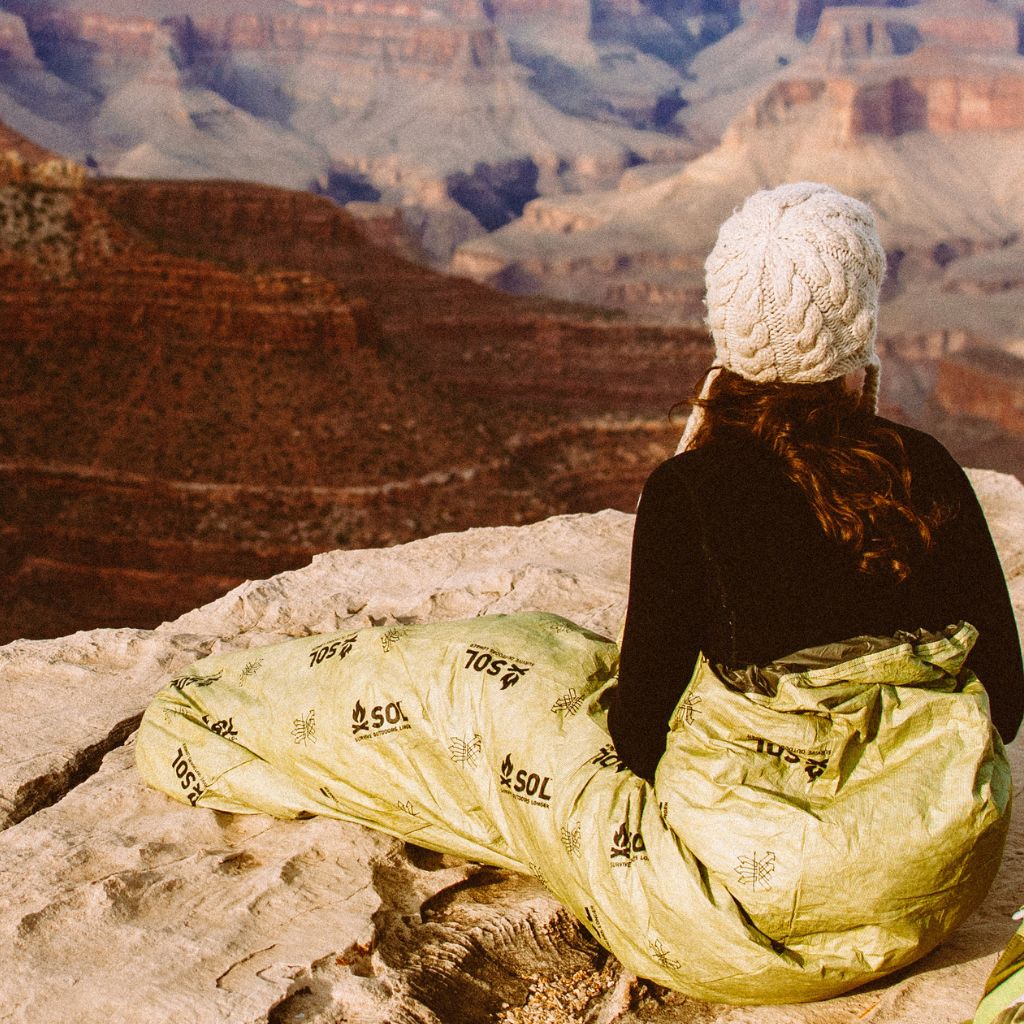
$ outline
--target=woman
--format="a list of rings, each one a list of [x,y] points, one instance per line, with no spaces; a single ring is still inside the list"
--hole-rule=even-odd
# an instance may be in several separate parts
[[[872,348],[882,255],[867,208],[821,186],[801,185],[756,197],[725,230],[710,264],[710,305],[723,371],[707,388],[687,439],[696,446],[654,473],[640,505],[621,683],[611,717],[619,752],[609,743],[605,705],[619,664],[617,644],[555,615],[534,612],[304,637],[259,650],[225,650],[202,660],[160,692],[140,724],[135,753],[143,778],[185,804],[224,811],[263,811],[282,817],[324,814],[377,828],[423,846],[535,874],[630,971],[702,999],[743,1003],[788,1002],[833,996],[899,968],[933,948],[984,897],[998,866],[1008,823],[1011,782],[1003,750],[992,738],[984,689],[959,670],[975,639],[972,625],[945,628],[961,615],[974,618],[990,638],[977,666],[990,685],[1007,739],[1020,717],[1019,661],[1009,654],[1013,625],[992,546],[964,475],[932,440],[864,414],[834,379],[866,364],[869,401],[878,383]],[[649,777],[659,759],[669,710],[688,681],[698,650],[731,663],[760,662],[814,643],[935,624],[935,635],[835,645],[815,665],[780,671],[761,689],[727,686],[702,660],[681,707],[654,788],[625,769],[619,755]],[[808,381],[772,386],[743,380],[743,375]],[[950,722],[950,739],[934,734],[939,720]]]
[[[764,664],[798,650],[861,635],[885,635],[968,620],[981,633],[968,663],[989,690],[992,718],[1005,743],[1014,738],[1024,710],[1024,681],[1018,637],[1005,580],[979,504],[963,471],[940,444],[927,434],[875,416],[880,365],[874,350],[879,290],[886,262],[869,207],[824,185],[801,182],[754,194],[724,225],[706,263],[708,316],[717,354],[676,455],[656,469],[643,488],[634,531],[631,580],[618,683],[608,723],[620,757],[638,774],[653,781],[670,718],[699,654],[724,665]],[[851,390],[843,379],[864,369],[863,391]]]

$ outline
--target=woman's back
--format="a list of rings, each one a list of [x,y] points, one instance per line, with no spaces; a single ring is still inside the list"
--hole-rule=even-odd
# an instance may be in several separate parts
[[[1024,687],[1014,619],[1003,575],[980,507],[964,472],[936,440],[918,430],[882,420],[902,441],[911,480],[911,503],[916,510],[945,509],[928,548],[909,555],[909,575],[902,581],[891,573],[862,571],[851,549],[826,535],[805,493],[787,475],[781,462],[749,437],[729,433],[667,461],[651,475],[641,499],[635,528],[631,585],[618,690],[608,722],[620,756],[638,773],[651,777],[663,749],[668,718],[688,680],[699,650],[712,661],[731,665],[764,664],[800,649],[863,635],[885,635],[922,628],[937,630],[965,618],[979,629],[980,639],[968,662],[991,693],[994,722],[1007,742],[1016,733],[1024,706]]]

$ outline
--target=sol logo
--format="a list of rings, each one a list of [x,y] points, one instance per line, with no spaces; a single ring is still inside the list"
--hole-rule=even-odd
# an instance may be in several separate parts
[[[521,801],[538,806],[549,807],[552,796],[551,792],[552,778],[524,768],[516,769],[509,752],[507,753],[500,766],[500,780],[501,791]]]
[[[202,795],[206,788],[200,778],[198,770],[184,746],[179,746],[172,762],[172,766],[182,789],[186,791],[187,800],[195,807],[198,800]]]
[[[411,728],[408,718],[401,706],[400,700],[374,706],[368,711],[361,701],[357,700],[352,712],[352,732],[359,740],[366,739]]]
[[[613,766],[616,772],[626,771],[626,767],[617,754],[613,745],[608,744],[601,747],[597,754],[591,759],[590,763],[605,768]]]
[[[238,736],[238,733],[233,724],[233,716],[213,722],[211,722],[209,716],[205,714],[202,717],[202,721],[210,728],[212,732],[224,738],[230,739]]]
[[[749,737],[756,740],[756,751],[793,765],[802,764],[810,783],[823,775],[829,764],[829,752],[826,748],[815,750],[794,750],[777,743],[772,742],[762,737]]]
[[[623,821],[614,834],[610,854],[613,861],[617,858],[624,858],[627,863],[635,859],[637,855],[646,853],[646,849],[642,834],[639,830],[635,832],[630,832],[627,821]]]
[[[356,634],[337,640],[324,643],[312,650],[309,655],[311,668],[316,666],[331,658],[337,657],[340,662],[350,652],[356,641]]]
[[[188,686],[206,687],[216,682],[223,676],[223,668],[214,673],[206,675],[187,675],[175,678],[171,680],[171,686],[182,693]]]
[[[516,663],[504,656],[497,656],[497,652],[471,647],[467,649],[467,659],[464,667],[495,677],[501,676],[501,689],[504,690],[516,684],[529,670],[531,663],[527,662],[522,665]]]

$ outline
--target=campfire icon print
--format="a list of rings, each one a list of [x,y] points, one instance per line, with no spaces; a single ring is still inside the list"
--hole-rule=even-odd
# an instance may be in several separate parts
[[[353,721],[352,726],[353,735],[357,735],[360,732],[364,731],[369,732],[369,724],[366,709],[358,699],[353,710],[352,717]]]

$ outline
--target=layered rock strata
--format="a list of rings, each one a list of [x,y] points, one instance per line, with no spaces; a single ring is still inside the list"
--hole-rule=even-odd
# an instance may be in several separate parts
[[[695,331],[637,327],[580,310],[515,299],[463,281],[446,279],[366,243],[352,219],[324,198],[262,186],[221,183],[84,182],[59,184],[11,180],[0,188],[0,310],[9,331],[0,389],[0,570],[6,597],[0,612],[0,637],[56,635],[86,626],[155,625],[249,577],[279,573],[330,547],[389,544],[446,529],[500,522],[526,522],[561,511],[633,506],[646,473],[671,450],[676,432],[667,410],[689,391],[707,359],[707,340]]]
[[[405,207],[423,252],[445,262],[454,244],[518,215],[525,201],[539,194],[613,183],[633,161],[681,159],[694,149],[680,139],[633,128],[627,115],[584,116],[561,108],[532,86],[530,71],[514,60],[508,39],[497,23],[503,15],[475,2],[379,0],[373,4],[296,2],[206,5],[187,0],[155,0],[139,8],[69,0],[44,5],[8,0],[0,38],[11,41],[0,57],[0,113],[43,142],[107,173],[141,177],[222,177],[324,191],[339,201],[382,198]],[[652,120],[660,95],[680,82],[679,73],[652,57],[654,85],[639,84],[638,120]],[[532,11],[531,24],[555,16],[565,23],[566,13]],[[588,92],[582,78],[572,92]],[[662,23],[665,33],[687,32]]]
[[[657,289],[675,278],[662,309],[671,314],[682,297],[684,316],[693,305],[683,297],[700,286],[700,269],[720,221],[751,191],[790,179],[824,180],[868,199],[879,213],[886,246],[929,265],[945,251],[952,258],[1012,241],[1022,229],[1021,210],[1007,184],[1017,173],[1009,164],[1024,132],[1024,78],[1017,56],[993,63],[931,53],[909,57],[857,73],[796,70],[767,90],[731,123],[720,146],[671,175],[650,182],[639,176],[624,179],[619,189],[580,197],[540,198],[527,205],[519,221],[458,248],[451,269],[522,292],[540,290],[607,303],[635,294],[631,310],[657,313]],[[971,172],[979,154],[985,154],[986,172],[980,178]],[[652,300],[643,304],[646,285]]]
[[[998,424],[1009,433],[1019,438],[1024,434],[1024,359],[1002,351],[979,347],[975,347],[940,360],[936,385],[936,398],[941,407],[950,412],[971,415],[979,419]]]
[[[771,103],[786,102],[797,78],[849,77],[853,112],[845,132],[972,129],[995,118],[1014,122],[1019,104],[1012,84],[963,86],[956,58],[966,54],[989,63],[1016,57],[1021,46],[1021,16],[1013,1],[844,4],[822,0],[695,0],[665,5],[642,0],[600,3],[455,0],[223,3],[215,10],[194,0],[150,0],[142,6],[66,0],[43,4],[6,0],[0,22],[0,114],[53,149],[87,162],[104,173],[143,177],[221,176],[316,190],[342,202],[382,201],[401,208],[416,252],[440,267],[458,246],[517,218],[531,199],[614,186],[633,165],[684,161],[717,144],[729,123],[774,84]],[[616,302],[676,301],[668,285],[647,279],[613,287]],[[908,71],[893,84],[874,81],[894,60],[930,60],[947,68],[942,82]]]
[[[821,180],[866,200],[875,208],[890,261],[879,328],[888,356],[882,397],[889,413],[936,431],[957,454],[1019,474],[1024,464],[1007,435],[1008,421],[990,401],[965,402],[952,419],[950,403],[935,394],[938,365],[917,339],[969,334],[987,347],[1011,349],[1024,334],[1018,290],[1024,210],[1018,199],[1021,178],[1018,155],[1024,142],[1024,64],[1006,40],[978,38],[968,54],[929,40],[906,55],[832,57],[816,41],[732,120],[719,145],[671,175],[656,175],[641,167],[625,176],[617,189],[574,197],[542,197],[528,204],[517,222],[458,247],[451,269],[512,292],[580,298],[647,318],[696,323],[703,318],[703,263],[722,221],[752,192],[791,180]],[[897,11],[837,7],[835,18],[897,17]],[[942,32],[913,7],[898,11],[938,39]],[[831,22],[823,15],[818,30],[824,33]],[[730,45],[730,35],[711,50]]]

